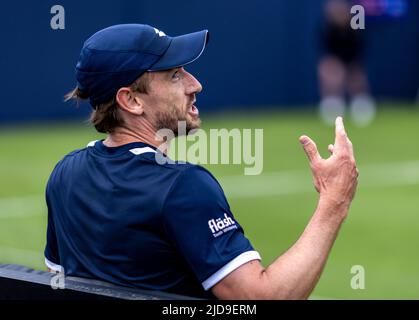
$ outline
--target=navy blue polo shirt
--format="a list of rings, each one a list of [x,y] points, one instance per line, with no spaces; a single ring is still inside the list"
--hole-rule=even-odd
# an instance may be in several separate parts
[[[155,155],[164,156],[159,150],[145,143],[137,142],[117,147],[106,147],[102,141],[91,142],[87,147],[68,154],[56,165],[47,184],[46,197],[48,212],[47,242],[45,250],[45,260],[47,267],[59,271],[63,267],[65,275],[98,279],[125,286],[163,291],[198,297],[213,298],[210,289],[227,275],[244,263],[261,258],[244,235],[243,230],[234,217],[221,187],[211,173],[202,167],[187,163],[172,163],[160,164]]]

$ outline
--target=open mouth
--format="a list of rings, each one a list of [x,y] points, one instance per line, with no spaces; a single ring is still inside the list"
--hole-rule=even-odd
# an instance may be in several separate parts
[[[199,115],[199,111],[197,107],[194,105],[193,105],[188,109],[188,113],[193,116],[197,117]]]

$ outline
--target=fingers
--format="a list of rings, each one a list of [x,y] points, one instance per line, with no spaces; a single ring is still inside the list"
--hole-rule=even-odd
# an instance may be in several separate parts
[[[336,135],[340,134],[346,135],[346,133],[343,122],[343,118],[340,116],[338,116],[335,121]]]
[[[307,136],[304,135],[300,137],[299,140],[302,145],[304,150],[308,157],[310,162],[314,162],[322,159],[319,153],[316,145],[314,141],[312,140]]]
[[[338,149],[342,148],[346,148],[347,146],[348,139],[347,136],[343,122],[343,118],[341,117],[337,117],[335,123],[335,147]]]
[[[332,155],[334,151],[334,146],[331,144],[329,144],[328,149],[329,153]]]
[[[344,151],[348,153],[353,156],[353,148],[352,143],[349,139],[345,130],[342,117],[338,117],[336,118],[335,127],[336,125],[335,134],[335,138],[334,151],[339,150],[340,153],[340,151]]]
[[[339,148],[340,147],[346,147],[347,137],[345,130],[342,117],[337,117],[335,123],[335,146]]]

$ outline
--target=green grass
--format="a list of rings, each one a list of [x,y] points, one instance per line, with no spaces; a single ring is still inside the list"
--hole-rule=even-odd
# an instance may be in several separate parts
[[[358,191],[348,218],[342,228],[320,281],[313,294],[314,298],[359,299],[419,299],[419,256],[416,249],[419,243],[419,113],[416,107],[382,108],[374,124],[366,128],[359,128],[352,125],[349,119],[344,122],[354,145],[358,164],[361,172]],[[312,113],[283,113],[270,111],[257,113],[251,115],[221,114],[204,119],[204,129],[215,128],[264,128],[264,170],[262,175],[257,177],[243,176],[244,165],[211,165],[207,166],[223,184],[233,212],[245,230],[246,234],[263,257],[263,264],[267,265],[288,248],[300,235],[316,206],[317,195],[314,189],[310,189],[311,177],[306,157],[297,141],[300,134],[308,134],[316,141],[322,154],[327,155],[327,145],[334,141],[334,129],[324,125]],[[17,263],[43,269],[43,251],[45,243],[46,211],[43,197],[46,181],[56,162],[71,150],[85,146],[88,142],[102,137],[86,125],[71,123],[7,127],[0,131],[0,263]],[[353,265],[362,265],[365,269],[365,290],[353,290],[350,285],[352,275],[350,271]],[[275,180],[270,173],[288,172],[299,175],[298,181]],[[295,182],[300,189],[292,193],[281,192]],[[252,191],[256,188],[254,196],[240,194],[244,189]],[[230,176],[238,176],[240,184],[234,182]],[[406,169],[407,162],[413,163]]]

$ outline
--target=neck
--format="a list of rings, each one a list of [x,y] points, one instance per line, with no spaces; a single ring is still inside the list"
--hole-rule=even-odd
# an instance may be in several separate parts
[[[166,141],[164,142],[156,135],[155,131],[150,128],[148,130],[140,131],[136,131],[126,127],[118,127],[117,129],[108,135],[106,139],[103,142],[105,146],[110,147],[115,147],[123,145],[134,142],[141,142],[146,143],[157,148],[165,154],[167,154],[170,145],[170,141]]]

